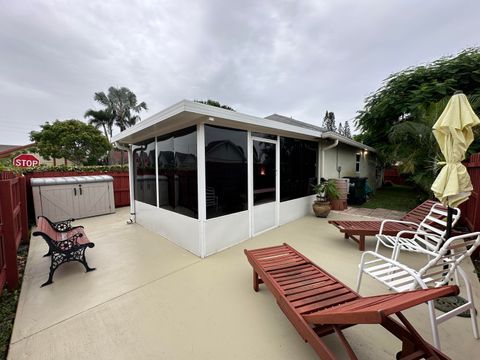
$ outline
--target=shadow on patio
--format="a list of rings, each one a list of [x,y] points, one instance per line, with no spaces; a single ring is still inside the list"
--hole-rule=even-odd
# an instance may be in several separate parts
[[[80,220],[95,247],[86,251],[89,264],[97,268],[95,272],[85,273],[82,265],[77,263],[64,264],[55,274],[54,283],[44,288],[39,287],[48,277],[49,259],[41,257],[48,250],[42,238],[32,237],[29,256],[10,348],[9,359],[33,358],[38,359],[130,359],[317,359],[316,354],[300,337],[278,307],[269,291],[262,287],[259,293],[252,291],[251,270],[243,252],[244,248],[255,248],[288,243],[349,286],[354,287],[361,254],[353,242],[345,241],[340,233],[324,219],[306,217],[265,233],[203,260],[138,225],[126,225],[128,208],[120,208],[115,214]],[[360,359],[393,359],[401,344],[379,326],[357,326],[344,332]],[[441,325],[442,350],[453,359],[467,359],[480,350],[480,342],[473,338],[469,319],[457,317]],[[426,340],[432,342],[427,306],[421,305],[404,313]],[[361,295],[369,295],[389,292],[382,285],[365,276]],[[463,265],[471,277],[476,299],[480,299],[480,285],[475,279],[472,263]],[[410,254],[408,260],[413,263],[425,261],[424,256]],[[330,346],[340,350],[334,338],[326,339]],[[332,213],[329,219],[346,217],[342,214]],[[373,239],[368,239],[366,249],[373,249]]]

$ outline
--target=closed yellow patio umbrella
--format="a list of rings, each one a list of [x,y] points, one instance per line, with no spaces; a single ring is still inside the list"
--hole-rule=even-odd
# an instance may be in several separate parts
[[[433,127],[433,133],[439,145],[441,151],[445,159],[444,165],[434,182],[431,188],[435,195],[448,209],[446,234],[445,239],[451,237],[453,207],[456,207],[468,199],[473,189],[469,175],[465,166],[460,162],[464,160],[468,148],[474,140],[473,127],[480,124],[480,120],[473,110],[466,96],[461,92],[455,92],[437,121]],[[434,303],[436,308],[442,311],[447,312],[466,303],[466,300],[459,296],[453,296],[436,299]],[[458,316],[469,316],[469,312],[464,312]]]
[[[473,110],[466,96],[460,92],[456,92],[449,101],[445,109],[433,127],[433,132],[442,153],[445,159],[445,164],[432,185],[431,189],[435,195],[445,206],[452,207],[456,207],[463,202],[467,200],[473,189],[467,169],[461,162],[465,157],[466,151],[474,139],[472,128],[480,123],[480,120]]]
[[[467,169],[461,162],[465,157],[466,151],[474,139],[472,128],[480,123],[480,120],[473,110],[466,96],[461,92],[456,92],[449,101],[446,107],[433,127],[433,132],[442,153],[445,159],[445,164],[432,185],[431,189],[435,195],[443,204],[449,208],[447,223],[447,230],[446,239],[451,235],[451,222],[452,208],[457,206],[468,199],[473,189]]]

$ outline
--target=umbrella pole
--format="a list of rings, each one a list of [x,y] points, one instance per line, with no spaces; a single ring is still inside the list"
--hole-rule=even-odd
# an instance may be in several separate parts
[[[448,206],[447,209],[447,222],[446,231],[445,240],[448,240],[451,236],[452,231],[453,213],[454,209],[452,207]]]

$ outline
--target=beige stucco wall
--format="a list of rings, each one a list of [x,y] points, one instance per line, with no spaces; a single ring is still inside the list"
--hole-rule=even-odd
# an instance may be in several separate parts
[[[369,186],[374,190],[379,186],[376,171],[376,153],[362,151],[362,149],[340,143],[335,147],[324,152],[324,167],[321,163],[322,159],[321,153],[319,157],[319,164],[320,172],[323,167],[323,173],[322,177],[327,178],[356,177],[354,176],[367,177]],[[356,154],[360,154],[360,172],[355,172],[355,168]],[[326,147],[333,142],[326,142],[321,144],[321,149]],[[340,177],[337,171],[337,166],[341,166]]]

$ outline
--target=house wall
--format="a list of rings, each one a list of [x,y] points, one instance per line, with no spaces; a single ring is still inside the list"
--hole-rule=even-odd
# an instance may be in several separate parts
[[[323,177],[327,179],[331,178],[352,177],[367,177],[369,186],[374,190],[380,185],[376,175],[376,153],[364,152],[361,149],[340,143],[336,147],[325,151],[323,168],[324,170]],[[356,154],[360,154],[360,172],[355,172],[356,158]],[[339,176],[337,169],[338,165],[342,168]],[[329,146],[328,145],[321,145],[324,147]]]
[[[315,195],[311,195],[309,196],[287,201],[280,202],[279,219],[279,225],[282,225],[300,218],[313,213],[312,204],[315,198]]]
[[[199,220],[186,216],[141,202],[135,200],[136,212],[136,222],[148,229],[162,236],[193,253],[198,256],[201,256],[201,252],[199,236]]]
[[[207,220],[205,223],[205,246],[206,256],[207,256],[237,244],[249,238],[249,229],[250,225],[249,220],[249,211],[243,211],[241,212],[235,213]]]

